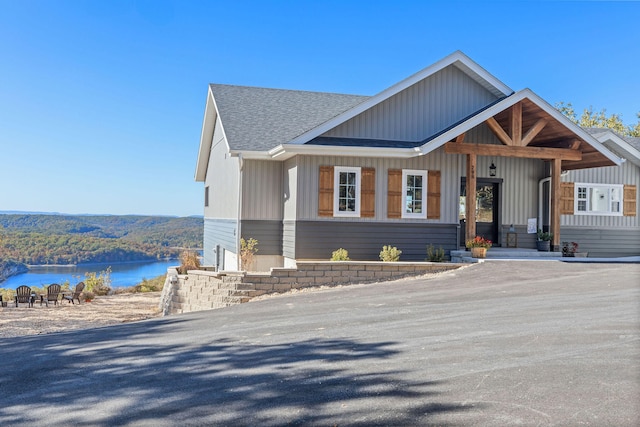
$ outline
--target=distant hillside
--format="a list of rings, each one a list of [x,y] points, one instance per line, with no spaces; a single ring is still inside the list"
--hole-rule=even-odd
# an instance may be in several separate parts
[[[138,216],[101,215],[97,216],[37,214],[0,214],[0,260],[12,260],[29,264],[73,264],[95,262],[115,262],[141,260],[147,260],[177,256],[182,248],[198,248],[202,246],[203,218],[193,217]]]

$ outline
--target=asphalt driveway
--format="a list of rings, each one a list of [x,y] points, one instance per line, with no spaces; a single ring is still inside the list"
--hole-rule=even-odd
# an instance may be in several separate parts
[[[434,277],[348,287],[272,298],[229,308],[82,331],[9,339],[0,343],[0,425],[168,426],[173,425],[316,425],[325,426],[430,425],[494,426],[499,425],[547,425],[640,426],[640,264],[577,264],[554,261],[534,262],[519,261],[478,264]]]

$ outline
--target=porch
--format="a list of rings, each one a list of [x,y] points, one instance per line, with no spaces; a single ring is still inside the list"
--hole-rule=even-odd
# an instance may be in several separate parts
[[[487,250],[487,254],[485,259],[494,260],[566,260],[570,257],[563,257],[561,252],[543,252],[535,249],[517,248],[512,248],[492,247]],[[482,259],[472,258],[471,252],[460,248],[460,250],[451,250],[451,263],[477,263]]]

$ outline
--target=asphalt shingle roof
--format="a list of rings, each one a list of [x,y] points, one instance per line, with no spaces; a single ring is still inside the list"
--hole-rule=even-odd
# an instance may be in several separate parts
[[[214,96],[230,148],[236,150],[266,151],[289,141],[366,100],[369,96],[351,95],[239,86],[211,84],[210,88]]]
[[[582,128],[587,132],[592,135],[602,133],[609,131],[613,132],[615,134],[630,145],[636,149],[640,151],[640,138],[636,137],[624,136],[616,132],[611,129],[605,128]]]

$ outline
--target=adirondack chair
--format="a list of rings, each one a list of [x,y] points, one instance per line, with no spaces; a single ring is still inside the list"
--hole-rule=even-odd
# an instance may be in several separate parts
[[[15,289],[16,291],[15,302],[15,306],[18,307],[20,303],[24,303],[28,304],[28,307],[33,307],[33,298],[30,286],[22,285]]]
[[[63,300],[67,300],[73,304],[76,304],[72,301],[77,300],[80,305],[80,301],[79,297],[85,286],[84,282],[79,282],[76,286],[74,291],[71,293],[63,293],[63,297],[62,295]]]
[[[52,284],[47,287],[47,295],[41,295],[41,301],[40,299],[41,307],[43,302],[45,302],[47,307],[48,307],[49,302],[54,302],[54,305],[57,305],[59,295],[61,291],[61,286],[58,284]]]

